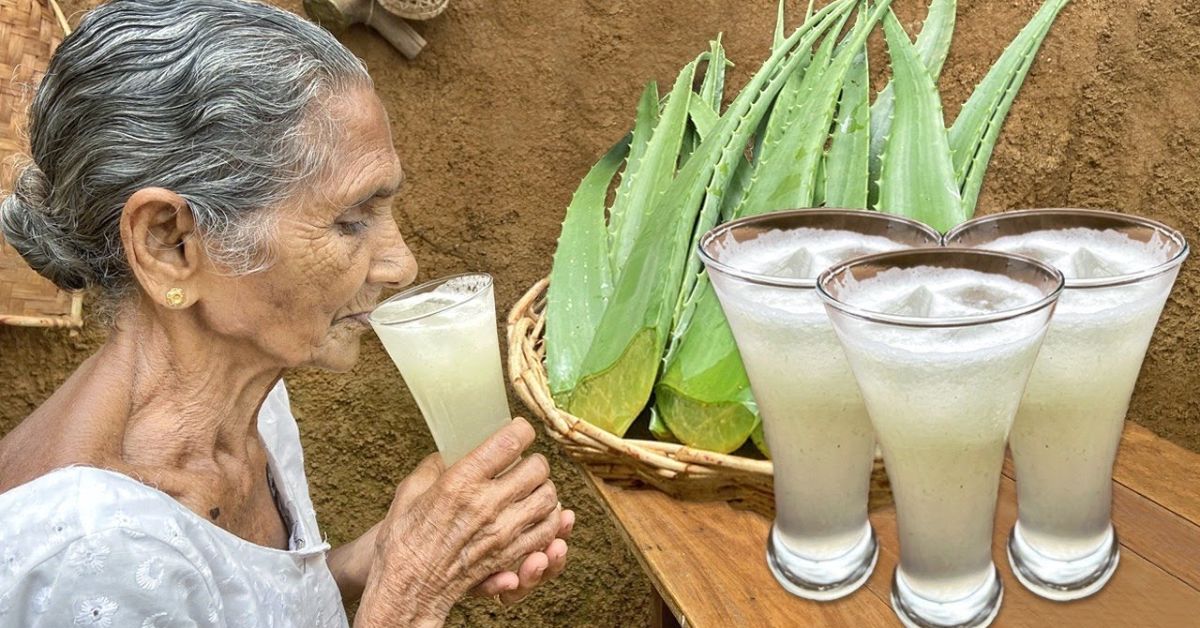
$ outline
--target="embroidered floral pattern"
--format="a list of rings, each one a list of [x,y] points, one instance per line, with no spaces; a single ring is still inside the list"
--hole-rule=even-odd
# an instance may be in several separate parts
[[[113,623],[113,617],[118,609],[118,604],[105,596],[97,596],[83,601],[78,605],[73,625],[100,628],[109,628]]]
[[[51,587],[47,586],[38,590],[34,595],[32,602],[32,606],[35,613],[42,614],[48,611],[50,606],[52,593]]]
[[[86,537],[71,545],[67,555],[67,562],[70,567],[87,574],[98,574],[103,570],[105,562],[111,552],[110,548],[92,539]]]
[[[135,579],[139,587],[147,591],[153,591],[161,584],[164,573],[163,563],[161,559],[157,558],[149,558],[141,563],[138,567],[135,574]]]

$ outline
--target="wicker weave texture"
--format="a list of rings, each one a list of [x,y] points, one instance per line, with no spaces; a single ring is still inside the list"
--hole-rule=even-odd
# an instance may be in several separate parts
[[[550,395],[544,363],[544,345],[543,341],[545,296],[548,280],[544,279],[533,286],[511,310],[508,320],[508,372],[513,388],[526,406],[543,421],[550,436],[562,446],[569,456],[603,479],[625,486],[651,486],[677,498],[701,501],[727,501],[738,507],[769,515],[773,512],[774,504],[771,462],[704,451],[672,443],[619,438],[557,407]]]
[[[27,109],[35,88],[45,71],[53,51],[62,39],[62,28],[45,2],[37,0],[0,0],[0,190],[11,190],[18,157],[27,153],[26,131]],[[15,250],[0,241],[0,323],[26,326],[77,327],[81,325],[81,296],[64,293],[27,267]]]
[[[403,18],[413,20],[427,20],[441,14],[448,4],[449,0],[379,0],[380,4],[391,13]]]

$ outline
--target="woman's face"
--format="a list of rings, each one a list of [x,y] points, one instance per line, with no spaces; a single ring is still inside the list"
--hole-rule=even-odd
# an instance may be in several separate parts
[[[391,205],[404,177],[392,140],[386,113],[378,97],[369,89],[360,89],[331,99],[326,108],[333,121],[334,139],[325,173],[280,211],[271,248],[272,262],[267,271],[239,277],[208,273],[200,305],[215,331],[285,367],[313,366],[336,371],[348,371],[358,358],[360,335],[369,329],[367,317],[385,287],[399,287],[413,282],[418,268],[392,217]]]

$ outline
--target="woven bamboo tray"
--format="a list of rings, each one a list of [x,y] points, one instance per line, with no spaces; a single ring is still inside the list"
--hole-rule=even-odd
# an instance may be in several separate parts
[[[0,191],[11,190],[16,162],[19,156],[27,153],[25,134],[27,108],[35,88],[45,71],[54,50],[61,41],[66,25],[56,4],[37,0],[0,0]],[[0,324],[39,327],[82,328],[82,293],[65,293],[30,269],[16,252],[0,238]]]
[[[702,501],[726,500],[736,506],[767,514],[773,511],[772,466],[770,461],[713,453],[676,444],[649,440],[624,439],[613,435],[557,407],[550,394],[544,364],[545,292],[550,280],[544,279],[533,286],[513,307],[508,318],[508,370],[512,386],[525,405],[544,422],[549,434],[575,460],[603,479],[625,486],[651,486],[678,498]]]

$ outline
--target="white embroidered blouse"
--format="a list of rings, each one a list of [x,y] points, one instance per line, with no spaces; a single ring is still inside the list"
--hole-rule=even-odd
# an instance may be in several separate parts
[[[282,381],[265,400],[259,419],[259,430],[265,446],[280,505],[293,528],[287,552],[250,543],[197,515],[164,493],[121,474],[89,467],[65,467],[0,495],[0,628],[85,627],[109,628],[244,627],[348,627],[338,588],[324,558],[329,546],[321,537],[308,489],[298,431]]]

